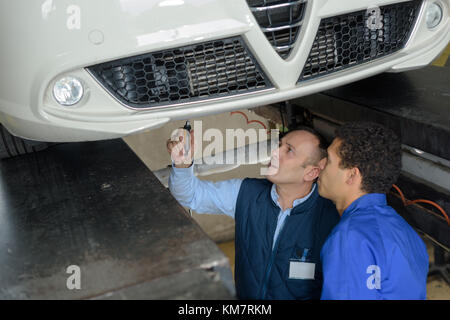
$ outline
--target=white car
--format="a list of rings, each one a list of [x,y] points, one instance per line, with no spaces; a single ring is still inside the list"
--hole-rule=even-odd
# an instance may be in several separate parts
[[[398,72],[426,66],[445,48],[450,39],[450,0],[418,0],[406,1],[384,0],[1,0],[0,5],[1,22],[0,99],[0,122],[13,135],[26,139],[50,142],[70,142],[116,138],[161,126],[173,120],[189,119],[205,115],[268,104],[308,95],[384,72]]]

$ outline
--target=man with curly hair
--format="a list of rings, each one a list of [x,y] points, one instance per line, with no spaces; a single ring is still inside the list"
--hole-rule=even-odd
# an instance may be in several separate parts
[[[321,255],[323,266],[324,282],[321,299],[425,299],[428,268],[428,257],[426,246],[414,230],[386,202],[386,194],[398,178],[401,168],[401,146],[399,138],[390,130],[379,124],[369,122],[347,123],[337,129],[335,139],[327,150],[327,161],[319,176],[318,187],[320,195],[333,201],[341,217],[339,224],[335,227],[322,248]]]

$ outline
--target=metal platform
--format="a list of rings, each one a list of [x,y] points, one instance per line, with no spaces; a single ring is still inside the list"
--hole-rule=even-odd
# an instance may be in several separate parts
[[[38,153],[0,161],[0,299],[229,299],[234,297],[232,274],[227,259],[215,244],[207,236],[123,141],[119,139],[109,141],[61,144]],[[67,273],[67,268],[73,264],[80,268],[80,289],[68,289],[67,281],[74,273]]]
[[[403,143],[439,157],[450,160],[450,67],[441,67],[429,66],[422,69],[397,74],[385,73],[354,83],[292,101],[295,105],[304,107],[317,116],[339,123],[350,121],[370,120],[382,123],[396,131],[401,137]]]

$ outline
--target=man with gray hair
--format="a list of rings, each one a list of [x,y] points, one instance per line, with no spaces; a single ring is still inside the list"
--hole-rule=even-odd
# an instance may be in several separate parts
[[[183,141],[167,140],[167,149],[175,162],[169,178],[169,189],[180,203],[199,213],[210,213],[225,214],[235,219],[235,280],[237,296],[241,299],[320,299],[323,279],[320,257],[320,250],[328,235],[338,221],[339,216],[332,202],[320,197],[315,183],[326,156],[326,146],[322,137],[311,128],[301,127],[288,133],[280,139],[279,148],[273,152],[266,179],[234,179],[216,182],[200,180],[194,176],[191,161],[186,164],[179,160],[184,156]],[[191,139],[191,151],[194,147],[192,134]]]

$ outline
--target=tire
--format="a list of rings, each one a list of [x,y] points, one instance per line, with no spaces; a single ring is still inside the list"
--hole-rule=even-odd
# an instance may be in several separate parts
[[[50,143],[42,142],[23,139],[15,136],[9,133],[7,129],[0,124],[0,159],[10,158],[31,153],[40,151],[45,149],[52,144]]]

